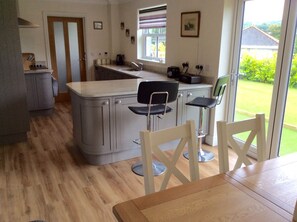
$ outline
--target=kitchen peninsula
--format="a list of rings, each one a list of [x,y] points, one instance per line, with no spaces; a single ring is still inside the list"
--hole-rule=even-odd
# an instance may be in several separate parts
[[[129,110],[127,106],[136,106],[140,105],[137,101],[137,92],[138,86],[141,81],[175,81],[168,78],[164,75],[143,70],[141,71],[132,71],[127,67],[109,65],[111,66],[100,66],[100,68],[107,69],[111,71],[121,72],[125,75],[131,75],[135,78],[97,81],[77,82],[72,82],[67,84],[70,92],[72,105],[73,129],[73,134],[75,142],[84,156],[90,164],[98,165],[105,164],[140,156],[140,150],[137,144],[133,143],[133,140],[139,137],[139,131],[146,129],[146,118],[143,116],[136,115]],[[211,96],[212,85],[208,84],[188,84],[180,83],[178,97],[176,101],[168,105],[174,110],[161,119],[156,117],[155,122],[159,129],[179,125],[189,119],[193,119],[197,122],[199,113],[196,110],[184,104],[198,96]],[[204,121],[205,125],[204,128],[207,133],[208,121]],[[207,112],[205,119],[210,118]]]

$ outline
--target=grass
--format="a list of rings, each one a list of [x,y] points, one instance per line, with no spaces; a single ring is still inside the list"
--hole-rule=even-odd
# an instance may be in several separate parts
[[[246,119],[252,117],[257,113],[265,113],[266,120],[266,133],[268,126],[268,120],[270,111],[270,107],[272,95],[273,85],[242,80],[239,80],[238,84],[237,95],[236,108],[235,121]],[[285,118],[284,125],[280,147],[280,155],[288,154],[293,152],[297,152],[297,148],[294,147],[297,142],[297,117],[296,113],[297,101],[297,89],[290,88],[288,92],[287,102],[285,114]],[[246,134],[243,134],[238,137],[242,139],[246,138]]]

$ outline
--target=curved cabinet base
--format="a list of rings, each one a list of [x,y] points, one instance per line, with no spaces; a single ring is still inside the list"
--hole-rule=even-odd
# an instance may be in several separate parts
[[[128,150],[117,152],[105,154],[97,154],[99,155],[92,154],[88,154],[78,147],[80,151],[89,164],[96,165],[102,165],[120,161],[129,159],[141,156],[141,150],[140,148],[136,149]]]

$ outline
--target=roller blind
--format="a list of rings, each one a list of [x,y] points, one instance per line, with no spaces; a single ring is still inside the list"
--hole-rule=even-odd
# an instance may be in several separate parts
[[[167,27],[166,26],[166,18],[167,6],[165,5],[161,6],[159,6],[151,8],[141,9],[139,11],[139,29],[159,28]]]

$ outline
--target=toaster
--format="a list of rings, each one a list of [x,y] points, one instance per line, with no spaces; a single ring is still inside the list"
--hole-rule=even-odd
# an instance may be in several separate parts
[[[167,68],[167,76],[170,78],[179,78],[180,74],[180,70],[179,67],[173,66],[171,66]]]

